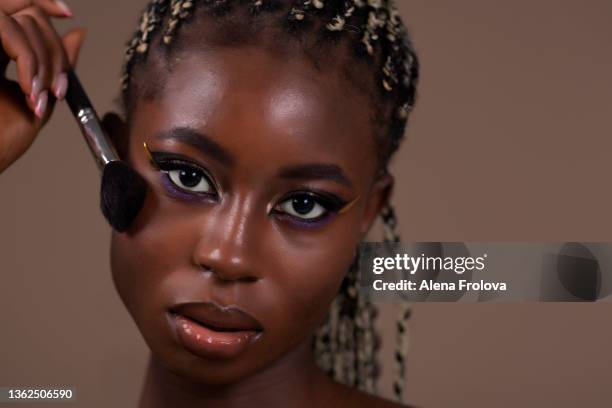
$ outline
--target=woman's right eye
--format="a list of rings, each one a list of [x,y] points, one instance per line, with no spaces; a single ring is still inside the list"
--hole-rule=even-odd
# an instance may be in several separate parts
[[[171,182],[178,188],[187,192],[213,194],[214,193],[214,189],[203,171],[194,167],[183,165],[174,169],[166,170],[166,171]]]
[[[183,167],[171,170],[167,170],[168,176],[174,185],[182,190],[184,190],[193,193],[205,193],[210,194],[214,192],[214,190],[203,171],[194,167],[184,166]]]
[[[155,170],[159,171],[162,175],[165,188],[181,198],[198,199],[204,196],[209,199],[212,196],[217,196],[217,189],[208,172],[203,168],[188,159],[176,154],[163,152],[150,152],[145,144],[145,148],[149,155],[150,163]],[[178,193],[187,193],[182,195]]]

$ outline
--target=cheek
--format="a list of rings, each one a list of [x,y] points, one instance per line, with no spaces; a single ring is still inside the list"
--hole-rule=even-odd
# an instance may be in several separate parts
[[[138,312],[146,313],[155,309],[156,305],[160,303],[158,296],[162,291],[168,272],[176,268],[173,263],[180,259],[184,259],[190,246],[188,233],[189,229],[184,222],[172,219],[173,213],[164,208],[164,204],[160,197],[157,175],[145,172],[144,164],[140,163],[141,174],[148,180],[149,188],[143,207],[127,233],[120,234],[113,232],[111,243],[111,262],[113,281],[122,300],[131,314],[137,319]]]
[[[111,244],[111,265],[113,281],[119,296],[139,327],[142,327],[140,316],[144,316],[143,311],[148,309],[153,312],[159,287],[163,281],[163,277],[156,273],[156,269],[162,270],[158,262],[162,260],[157,258],[147,250],[147,246],[135,239],[131,239],[124,235],[113,233]]]
[[[187,250],[191,248],[187,234],[189,230],[185,225],[179,222],[171,228],[157,222],[150,222],[147,226],[133,235],[113,233],[111,241],[111,263],[113,282],[121,299],[150,350],[169,366],[184,367],[186,362],[177,362],[175,354],[176,344],[168,318],[167,309],[173,297],[173,281],[189,281],[191,271],[184,266],[189,258]],[[182,234],[174,234],[178,228]],[[178,290],[178,294],[185,293]]]
[[[293,344],[308,335],[320,324],[327,313],[330,305],[337,293],[354,257],[355,245],[349,239],[342,243],[336,242],[330,242],[326,239],[313,249],[296,248],[283,251],[283,265],[275,265],[274,272],[267,277],[270,282],[268,289],[276,293],[269,295],[283,302],[278,302],[274,310],[276,327],[293,338]]]
[[[190,236],[186,233],[190,230],[182,223],[162,223],[164,217],[151,218],[146,214],[151,210],[150,203],[145,203],[143,210],[143,217],[148,219],[146,226],[139,227],[136,232],[129,234],[119,234],[114,231],[111,240],[111,265],[113,281],[119,296],[141,330],[146,330],[147,321],[165,314],[168,300],[167,295],[168,282],[172,275],[168,272],[180,270],[176,263],[190,259],[188,251],[191,247]]]

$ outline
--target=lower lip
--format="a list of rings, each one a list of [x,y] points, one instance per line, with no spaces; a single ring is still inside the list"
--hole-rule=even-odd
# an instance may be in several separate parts
[[[194,354],[204,358],[228,359],[235,357],[245,351],[252,343],[260,338],[261,332],[257,331],[242,331],[226,332],[216,331],[206,327],[180,314],[172,314],[176,330],[180,341],[184,347]]]

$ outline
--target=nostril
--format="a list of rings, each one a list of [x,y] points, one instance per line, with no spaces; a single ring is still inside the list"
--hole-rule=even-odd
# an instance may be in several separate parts
[[[201,271],[206,272],[213,272],[213,269],[209,266],[205,264],[198,264],[199,267]]]
[[[226,269],[225,270],[213,269],[205,265],[200,265],[200,270],[205,273],[210,274],[217,280],[220,282],[236,282],[251,283],[255,282],[259,280],[259,278],[250,274],[242,272],[238,270]]]

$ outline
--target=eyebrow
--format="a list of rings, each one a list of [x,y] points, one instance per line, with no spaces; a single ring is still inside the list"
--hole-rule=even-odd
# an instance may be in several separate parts
[[[278,174],[281,177],[291,179],[324,179],[337,182],[350,188],[354,187],[350,181],[339,166],[332,164],[310,163],[312,164],[302,164],[300,165],[287,167],[281,170]]]
[[[227,166],[231,166],[235,164],[235,159],[232,155],[209,136],[188,127],[177,127],[169,130],[160,131],[155,135],[155,139],[160,140],[171,140],[183,143],[188,145],[211,157],[221,163]]]
[[[211,157],[221,163],[229,167],[233,166],[236,161],[234,156],[209,136],[194,129],[189,127],[176,127],[169,130],[164,130],[156,133],[155,139],[160,140],[171,140],[186,144]],[[278,172],[278,176],[287,179],[321,179],[333,181],[352,188],[353,184],[344,173],[340,167],[334,164],[318,163],[308,163],[283,168]]]

